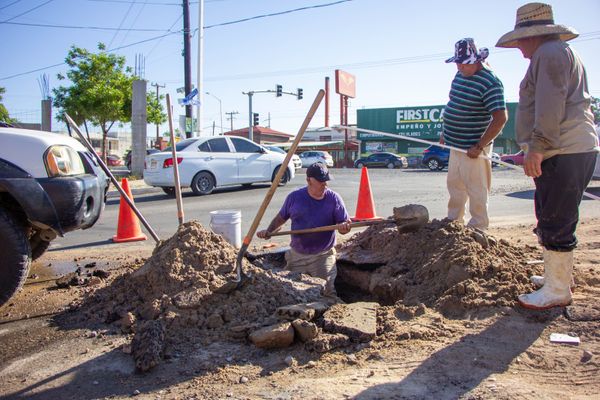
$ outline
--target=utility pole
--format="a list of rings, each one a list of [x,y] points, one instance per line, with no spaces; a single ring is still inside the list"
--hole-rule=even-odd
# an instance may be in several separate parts
[[[165,85],[159,85],[158,83],[155,83],[150,85],[156,87],[156,97],[157,103],[160,103],[159,92],[159,88],[165,88]],[[157,122],[156,127],[156,142],[158,143],[160,139],[159,130],[159,125]]]
[[[230,131],[233,131],[233,121],[234,117],[232,116],[239,114],[239,112],[235,111],[231,112],[226,112],[225,114],[229,115],[228,120],[232,121],[231,122],[231,127]]]
[[[184,39],[184,84],[185,96],[188,96],[192,89],[191,62],[191,38],[190,25],[189,4],[189,0],[183,0],[183,19],[184,27],[183,31]],[[192,138],[192,133],[193,119],[192,118],[192,104],[185,105],[186,117],[186,138]],[[191,125],[188,130],[187,122],[188,118],[192,121]]]

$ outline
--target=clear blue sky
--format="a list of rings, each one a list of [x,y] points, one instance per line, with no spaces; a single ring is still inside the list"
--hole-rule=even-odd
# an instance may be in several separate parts
[[[260,113],[261,125],[266,125],[269,112],[271,128],[293,134],[297,132],[317,91],[324,86],[324,77],[329,76],[333,93],[335,69],[342,69],[357,76],[357,97],[350,102],[349,121],[355,123],[356,109],[404,106],[446,104],[450,82],[457,68],[452,64],[445,64],[443,60],[452,55],[454,43],[462,37],[474,37],[478,45],[490,49],[489,63],[504,83],[507,101],[518,101],[518,86],[529,64],[516,49],[501,49],[493,47],[500,36],[513,28],[517,8],[527,2],[522,0],[439,1],[357,0],[222,26],[214,26],[222,23],[299,8],[333,3],[337,0],[205,0],[204,89],[221,99],[223,113],[235,111],[234,129],[248,126],[248,97],[241,92],[274,89],[276,84],[282,84],[285,91],[295,92],[298,87],[304,88],[304,100],[299,101],[291,96],[276,97],[272,93],[254,95],[254,111]],[[176,89],[183,86],[182,34],[171,34],[157,40],[151,39],[183,29],[181,1],[175,0],[0,0],[0,23],[2,58],[0,66],[0,86],[5,87],[4,104],[12,116],[26,122],[39,122],[41,93],[38,82],[42,74],[49,74],[51,88],[60,84],[55,75],[67,72],[64,60],[71,45],[95,51],[98,41],[112,49],[128,46],[114,52],[127,58],[127,65],[134,66],[136,54],[145,57],[145,80],[167,86],[160,93],[170,93],[176,115],[185,113],[184,108],[178,105]],[[575,28],[582,35],[571,42],[585,63],[592,95],[600,98],[600,0],[558,0],[551,2],[556,22]],[[214,97],[203,95],[204,118],[201,125],[211,134],[213,120],[220,126],[219,103]],[[339,123],[339,97],[331,93],[330,124]],[[190,1],[191,27],[195,32],[198,27],[198,1]],[[192,39],[193,81],[196,85],[197,32]],[[316,127],[324,125],[324,108],[322,105],[311,126]],[[230,123],[223,114],[225,130],[229,130]],[[153,135],[155,128],[148,126],[149,137]]]

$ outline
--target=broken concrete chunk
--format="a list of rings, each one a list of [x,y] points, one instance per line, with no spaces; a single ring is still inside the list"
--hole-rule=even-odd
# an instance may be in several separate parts
[[[309,341],[314,338],[318,335],[318,329],[317,325],[311,322],[300,319],[292,321],[292,325],[298,338],[303,342]]]
[[[309,351],[314,351],[320,353],[327,352],[336,348],[344,347],[350,345],[351,341],[349,337],[343,334],[327,334],[325,333],[305,343],[305,348]]]
[[[291,321],[298,319],[306,320],[309,321],[323,314],[329,307],[324,303],[318,302],[313,302],[311,303],[299,304],[291,305],[280,307],[276,310],[276,315],[280,318],[285,319]]]
[[[160,321],[154,320],[145,322],[136,327],[136,333],[132,341],[132,353],[137,369],[143,372],[151,369],[160,363],[164,349],[165,331],[164,325]]]
[[[130,312],[127,312],[120,320],[120,324],[122,332],[127,333],[129,333],[133,331],[134,323],[135,325],[136,320],[135,316]]]
[[[260,348],[282,348],[290,346],[294,340],[294,329],[290,322],[283,322],[278,324],[265,327],[251,333],[249,337],[254,345]]]
[[[359,302],[348,304],[337,304],[332,306],[323,316],[324,323],[323,328],[326,332],[335,333],[341,333],[350,337],[353,341],[364,342],[372,340],[376,335],[377,322],[376,311],[380,304],[373,302]]]

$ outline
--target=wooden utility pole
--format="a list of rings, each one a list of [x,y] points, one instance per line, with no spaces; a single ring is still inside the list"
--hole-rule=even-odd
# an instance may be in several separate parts
[[[189,0],[183,0],[183,19],[184,27],[183,31],[184,39],[184,84],[185,96],[188,96],[192,89],[191,62],[191,38],[190,25],[189,4]],[[185,133],[187,139],[192,137],[193,124],[192,113],[192,104],[185,105],[186,117],[186,122]],[[187,121],[188,117],[192,121],[191,126],[188,127]]]
[[[226,112],[225,115],[226,113],[229,117],[228,118],[231,122],[231,129],[229,130],[233,131],[233,119],[234,119],[233,115],[236,115],[240,113],[236,111],[232,111],[234,112]]]

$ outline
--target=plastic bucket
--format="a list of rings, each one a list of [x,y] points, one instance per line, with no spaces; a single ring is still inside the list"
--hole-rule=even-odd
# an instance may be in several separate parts
[[[210,222],[210,228],[214,233],[222,235],[228,243],[232,244],[235,248],[240,248],[242,243],[241,232],[241,211],[237,210],[218,210],[210,212],[211,219]]]

